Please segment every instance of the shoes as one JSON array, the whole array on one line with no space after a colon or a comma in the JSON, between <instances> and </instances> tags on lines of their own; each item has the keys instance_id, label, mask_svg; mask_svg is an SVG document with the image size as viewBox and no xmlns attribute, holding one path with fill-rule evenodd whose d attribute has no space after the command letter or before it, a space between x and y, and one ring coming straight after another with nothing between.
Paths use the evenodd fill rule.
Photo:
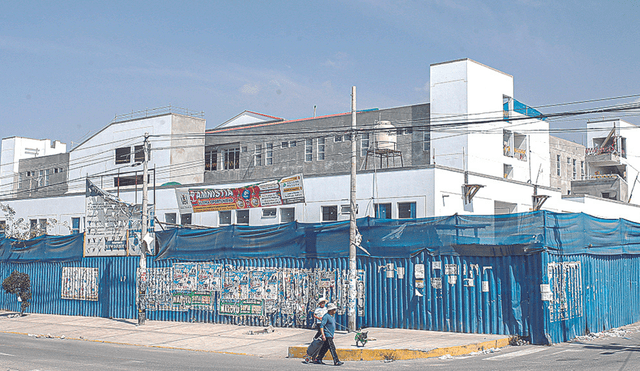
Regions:
<instances>
[{"instance_id":1,"label":"shoes","mask_svg":"<svg viewBox=\"0 0 640 371\"><path fill-rule=\"evenodd\" d=\"M316 364L320 364L324 365L325 363L320 360L316 360L318 359L312 361L314 362L311 363Z\"/></svg>"},{"instance_id":2,"label":"shoes","mask_svg":"<svg viewBox=\"0 0 640 371\"><path fill-rule=\"evenodd\" d=\"M334 366L340 366L344 364L344 362L340 361L336 362L335 361Z\"/></svg>"}]
</instances>

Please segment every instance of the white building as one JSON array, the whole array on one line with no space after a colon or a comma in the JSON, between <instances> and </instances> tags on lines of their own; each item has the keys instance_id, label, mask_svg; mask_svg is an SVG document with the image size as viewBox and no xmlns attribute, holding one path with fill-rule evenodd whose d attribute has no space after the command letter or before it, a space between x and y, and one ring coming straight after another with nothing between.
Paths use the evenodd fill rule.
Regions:
<instances>
[{"instance_id":1,"label":"white building","mask_svg":"<svg viewBox=\"0 0 640 371\"><path fill-rule=\"evenodd\" d=\"M155 214L160 222L215 227L232 224L265 225L296 221L309 223L348 220L349 201L348 140L341 123L348 118L344 115L286 121L276 117L245 113L230 120L234 125L206 132L210 136L205 143L205 122L198 117L168 113L115 121L72 150L69 159L69 188L64 196L3 201L17 211L16 217L28 220L53 219L73 225L83 219L85 182L86 178L130 203L142 203L141 148L145 132L150 135L151 150L150 169L156 168L155 187L150 192L150 203L155 204ZM623 199L585 192L566 194L558 187L551 187L550 174L556 164L550 155L549 124L539 112L523 104L514 97L513 77L468 59L431 65L431 104L365 112L361 117L378 116L398 129L398 147L406 151L405 165L382 168L360 166L357 181L357 216L402 219L461 214L507 214L542 209L559 212L582 212L605 218L624 218L640 222L640 207ZM229 189L303 172L305 202L283 206L180 214L175 188ZM589 141L595 147L615 143L616 153L606 151L608 158L589 161L589 176L614 173L630 185L637 174L636 158L640 140L628 124L618 120L604 123L588 123ZM358 136L359 163L369 158L368 149L376 149L375 137L363 132ZM323 138L307 138L302 135L333 123L339 132ZM52 234L67 234L69 229L59 225L46 232ZM431 122L407 116L407 111L416 111ZM263 139L281 132L289 133L287 139ZM357 124L370 129L371 122ZM574 179L572 183L593 179Z\"/></svg>"}]
</instances>

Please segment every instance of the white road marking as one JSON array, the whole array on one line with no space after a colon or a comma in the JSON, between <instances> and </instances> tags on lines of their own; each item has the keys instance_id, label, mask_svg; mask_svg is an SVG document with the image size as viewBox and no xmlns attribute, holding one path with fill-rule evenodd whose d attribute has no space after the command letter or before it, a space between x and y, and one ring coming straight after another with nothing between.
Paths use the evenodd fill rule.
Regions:
<instances>
[{"instance_id":1,"label":"white road marking","mask_svg":"<svg viewBox=\"0 0 640 371\"><path fill-rule=\"evenodd\" d=\"M579 349L564 349L566 350L562 350L551 354L552 355L561 354L559 353L568 352L573 352L582 351Z\"/></svg>"},{"instance_id":2,"label":"white road marking","mask_svg":"<svg viewBox=\"0 0 640 371\"><path fill-rule=\"evenodd\" d=\"M486 360L501 360L505 359L514 358L520 356L531 354L545 350L547 349L543 347L536 347L534 348L526 349L519 351L514 352L500 355L488 358L483 359Z\"/></svg>"},{"instance_id":3,"label":"white road marking","mask_svg":"<svg viewBox=\"0 0 640 371\"><path fill-rule=\"evenodd\" d=\"M0 355L7 356L15 356L15 355L3 353L0 353Z\"/></svg>"}]
</instances>

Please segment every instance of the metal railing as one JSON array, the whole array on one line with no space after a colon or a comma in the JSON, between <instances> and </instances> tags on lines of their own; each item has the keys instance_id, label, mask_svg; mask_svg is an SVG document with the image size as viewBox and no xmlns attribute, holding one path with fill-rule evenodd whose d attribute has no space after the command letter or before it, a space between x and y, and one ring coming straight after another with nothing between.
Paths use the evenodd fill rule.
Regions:
<instances>
[{"instance_id":1,"label":"metal railing","mask_svg":"<svg viewBox=\"0 0 640 371\"><path fill-rule=\"evenodd\" d=\"M620 155L621 153L624 157L624 151L618 151L615 145L611 145L604 147L587 148L586 147L585 152L587 156L591 155L595 155L606 154L611 153L615 155Z\"/></svg>"},{"instance_id":2,"label":"metal railing","mask_svg":"<svg viewBox=\"0 0 640 371\"><path fill-rule=\"evenodd\" d=\"M193 117L200 118L204 118L204 111L195 111L184 108L183 108L170 105L161 107L136 111L131 111L130 113L120 114L116 114L112 122L119 122L131 120L156 116L160 115L173 113Z\"/></svg>"}]
</instances>

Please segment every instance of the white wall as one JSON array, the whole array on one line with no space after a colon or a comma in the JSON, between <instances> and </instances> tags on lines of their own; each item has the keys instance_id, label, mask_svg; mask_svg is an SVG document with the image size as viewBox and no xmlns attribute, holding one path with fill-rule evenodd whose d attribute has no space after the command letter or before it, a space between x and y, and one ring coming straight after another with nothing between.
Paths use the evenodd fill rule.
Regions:
<instances>
[{"instance_id":1,"label":"white wall","mask_svg":"<svg viewBox=\"0 0 640 371\"><path fill-rule=\"evenodd\" d=\"M523 115L512 112L510 122L503 121L503 96L513 97L513 77L497 70L468 59L432 65L430 70L431 86L431 121L432 125L431 138L431 147L435 154L435 164L502 177L505 164L513 166L513 180L535 182L538 177L538 184L548 186L550 182L548 170L549 156L548 122L540 120L519 120ZM538 132L529 136L528 141L531 154L527 154L527 162L503 155L503 129L518 133ZM438 125L445 123L477 122L487 120L492 122L442 130Z\"/></svg>"},{"instance_id":2,"label":"white wall","mask_svg":"<svg viewBox=\"0 0 640 371\"><path fill-rule=\"evenodd\" d=\"M398 202L416 202L416 217L446 216L456 214L493 215L496 201L517 205L514 212L528 212L532 207L533 185L521 182L507 181L500 178L473 174L469 175L469 183L485 185L474 198L472 204L465 207L462 197L463 171L438 167L421 169L359 174L357 179L358 205L358 218L375 215L373 205L377 203L392 203L392 218L398 218ZM349 175L304 178L306 203L279 207L277 218L262 219L262 209L250 209L250 225L267 225L280 223L280 209L284 207L294 207L297 221L310 223L321 222L321 206L338 206L338 220L348 220L350 216L340 213L340 205L349 205ZM582 212L602 218L624 218L640 223L640 207L621 202L596 198L590 196L563 198L559 191L539 186L538 194L551 196L544 205L542 209L558 212ZM52 218L70 224L72 217L84 217L85 209L84 193L59 197L17 200L5 202L15 209L17 218L31 219ZM174 188L165 188L156 192L156 201L153 196L153 191L149 191L150 203L156 203L156 217L164 222L165 213L176 213L180 222ZM218 227L218 211L192 214L192 224ZM135 194L131 191L123 191L120 197L125 201L135 203ZM246 185L246 183L223 184L210 188L233 188ZM68 228L59 227L48 232L52 234L69 234ZM137 201L141 203L142 195L139 189ZM232 223L235 223L235 212L232 212ZM5 217L0 214L0 221Z\"/></svg>"},{"instance_id":3,"label":"white wall","mask_svg":"<svg viewBox=\"0 0 640 371\"><path fill-rule=\"evenodd\" d=\"M169 114L162 116L112 123L70 152L69 193L80 192L85 189L85 177L89 175L96 184L106 189L112 189L119 169L120 173L135 171L142 175L142 165L133 166L133 161L128 164L115 164L115 148L130 147L143 144L145 132L150 134L151 156L149 162L150 175L156 167L156 184L161 185L171 181L175 181L185 184L202 182L204 175L204 142L205 120ZM122 176L135 176L133 172Z\"/></svg>"}]
</instances>

